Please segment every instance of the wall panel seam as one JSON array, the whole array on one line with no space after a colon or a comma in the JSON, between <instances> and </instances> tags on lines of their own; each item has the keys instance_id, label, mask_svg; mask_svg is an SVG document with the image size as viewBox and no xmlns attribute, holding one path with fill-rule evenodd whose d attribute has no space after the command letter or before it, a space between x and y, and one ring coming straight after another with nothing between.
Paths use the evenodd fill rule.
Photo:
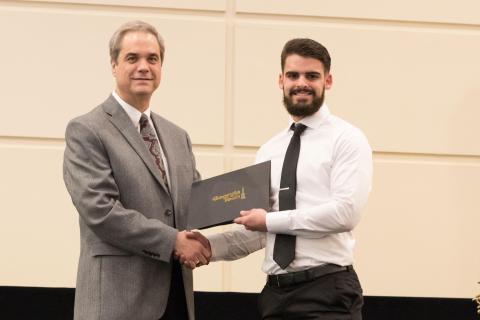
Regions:
<instances>
[{"instance_id":1,"label":"wall panel seam","mask_svg":"<svg viewBox=\"0 0 480 320\"><path fill-rule=\"evenodd\" d=\"M480 31L480 24L468 23L443 22L423 20L406 20L370 18L350 17L344 17L296 15L268 13L237 13L237 21L246 23L259 22L267 23L278 22L293 24L305 24L320 23L354 25L367 26L398 27L423 28L435 29L462 30Z\"/></svg>"},{"instance_id":2,"label":"wall panel seam","mask_svg":"<svg viewBox=\"0 0 480 320\"><path fill-rule=\"evenodd\" d=\"M131 13L146 14L159 14L182 15L215 18L222 18L225 12L221 11L202 9L168 8L156 6L132 6L126 5L94 4L86 3L82 4L78 3L67 3L27 1L18 0L20 1L0 1L0 9L4 8L20 10L34 9L40 11L50 11L54 10L59 12L66 11L71 12L73 9L75 12L80 11L88 12L93 10L95 14L119 12L133 14Z\"/></svg>"}]
</instances>

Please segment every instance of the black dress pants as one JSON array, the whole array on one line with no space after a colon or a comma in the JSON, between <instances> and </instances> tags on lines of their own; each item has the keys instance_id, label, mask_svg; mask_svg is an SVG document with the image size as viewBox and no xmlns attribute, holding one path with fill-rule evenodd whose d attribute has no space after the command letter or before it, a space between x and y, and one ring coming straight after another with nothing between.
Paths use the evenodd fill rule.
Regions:
<instances>
[{"instance_id":1,"label":"black dress pants","mask_svg":"<svg viewBox=\"0 0 480 320\"><path fill-rule=\"evenodd\" d=\"M182 273L180 264L177 260L173 260L172 265L172 275L168 300L166 308L164 315L159 320L188 320L188 314Z\"/></svg>"},{"instance_id":2,"label":"black dress pants","mask_svg":"<svg viewBox=\"0 0 480 320\"><path fill-rule=\"evenodd\" d=\"M362 290L356 272L351 268L350 270L342 271L325 275L310 281L283 287L273 286L266 285L260 294L259 303L259 310L263 320L288 320L292 319L319 320L361 320L362 316L361 312L363 304L363 299Z\"/></svg>"}]
</instances>

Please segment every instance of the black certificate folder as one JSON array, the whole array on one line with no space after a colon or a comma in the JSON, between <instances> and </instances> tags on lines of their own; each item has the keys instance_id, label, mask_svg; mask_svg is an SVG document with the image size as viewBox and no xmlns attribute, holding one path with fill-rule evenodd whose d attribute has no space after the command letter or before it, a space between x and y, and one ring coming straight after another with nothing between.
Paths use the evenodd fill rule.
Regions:
<instances>
[{"instance_id":1,"label":"black certificate folder","mask_svg":"<svg viewBox=\"0 0 480 320\"><path fill-rule=\"evenodd\" d=\"M270 179L270 161L267 161L207 179L192 183L191 198L190 196L187 229L202 229L225 224L232 223L233 219L239 216L241 210L248 210L254 208L262 208L268 211L269 205Z\"/></svg>"}]
</instances>

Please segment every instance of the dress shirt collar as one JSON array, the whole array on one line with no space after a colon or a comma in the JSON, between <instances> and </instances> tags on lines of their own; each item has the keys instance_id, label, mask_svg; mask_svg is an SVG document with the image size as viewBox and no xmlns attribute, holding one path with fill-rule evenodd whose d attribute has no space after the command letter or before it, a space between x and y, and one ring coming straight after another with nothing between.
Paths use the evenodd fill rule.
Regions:
<instances>
[{"instance_id":1,"label":"dress shirt collar","mask_svg":"<svg viewBox=\"0 0 480 320\"><path fill-rule=\"evenodd\" d=\"M326 104L323 104L319 110L315 113L312 115L303 118L297 123L301 123L305 125L309 128L314 129L319 128L326 120L330 116L330 112ZM289 129L290 130L292 123L294 123L293 119L290 119L289 126L287 130L287 133Z\"/></svg>"},{"instance_id":2,"label":"dress shirt collar","mask_svg":"<svg viewBox=\"0 0 480 320\"><path fill-rule=\"evenodd\" d=\"M126 102L114 91L112 93L113 96L125 111L137 129L139 127L139 123L142 113L137 109ZM150 120L150 118L151 110L149 106L143 113L147 115Z\"/></svg>"}]
</instances>

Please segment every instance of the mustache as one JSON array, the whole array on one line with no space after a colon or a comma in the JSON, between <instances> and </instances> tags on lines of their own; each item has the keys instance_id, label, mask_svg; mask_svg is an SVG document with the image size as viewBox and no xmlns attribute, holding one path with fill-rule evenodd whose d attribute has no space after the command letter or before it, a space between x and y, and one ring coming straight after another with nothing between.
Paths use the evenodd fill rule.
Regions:
<instances>
[{"instance_id":1,"label":"mustache","mask_svg":"<svg viewBox=\"0 0 480 320\"><path fill-rule=\"evenodd\" d=\"M294 88L290 90L289 94L290 96L301 93L305 93L315 95L315 91L313 89L306 87L302 87L300 88Z\"/></svg>"}]
</instances>

